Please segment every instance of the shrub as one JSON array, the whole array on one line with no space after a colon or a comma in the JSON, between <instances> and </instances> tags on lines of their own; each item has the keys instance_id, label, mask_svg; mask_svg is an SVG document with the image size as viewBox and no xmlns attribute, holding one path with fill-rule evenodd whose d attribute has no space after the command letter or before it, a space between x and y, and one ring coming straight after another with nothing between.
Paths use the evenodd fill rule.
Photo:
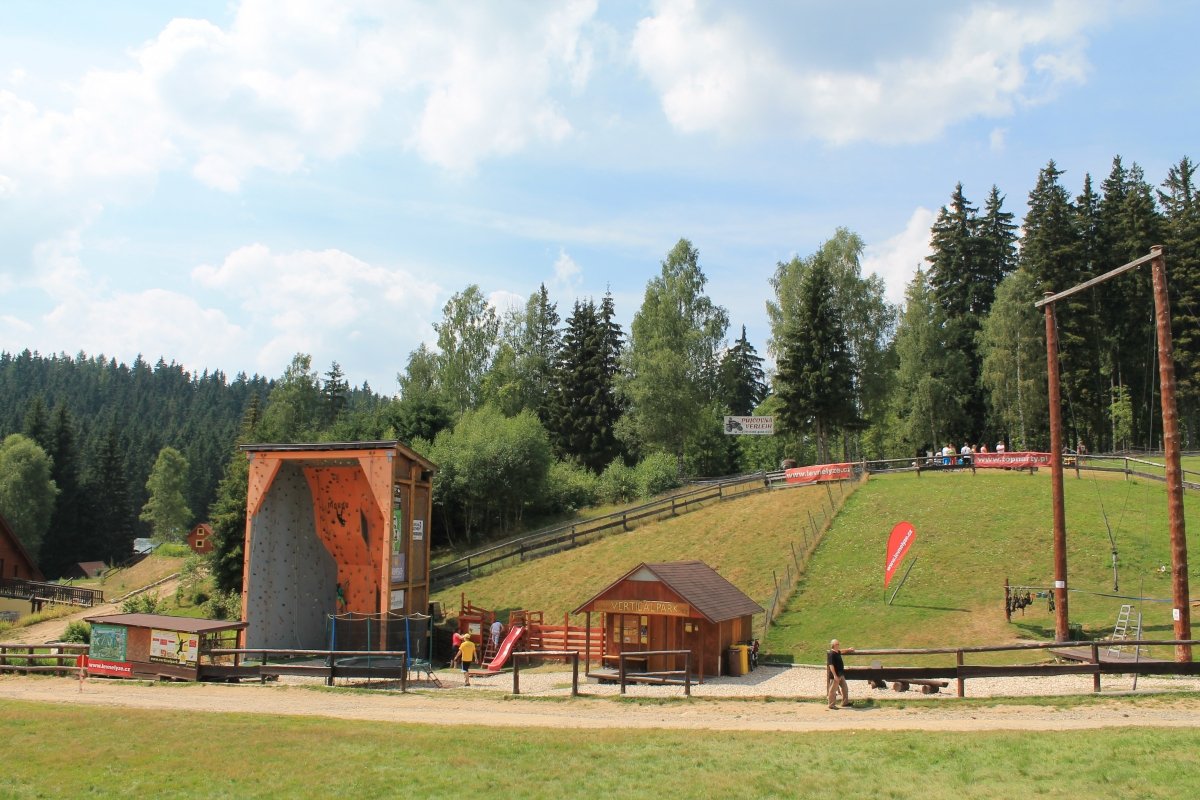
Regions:
<instances>
[{"instance_id":1,"label":"shrub","mask_svg":"<svg viewBox=\"0 0 1200 800\"><path fill-rule=\"evenodd\" d=\"M162 608L162 603L157 594L152 595L144 593L126 599L122 604L121 608L123 613L137 613L152 614L159 613Z\"/></svg>"},{"instance_id":2,"label":"shrub","mask_svg":"<svg viewBox=\"0 0 1200 800\"><path fill-rule=\"evenodd\" d=\"M677 459L668 453L651 453L639 463L635 470L637 488L640 496L648 499L668 491L679 486Z\"/></svg>"},{"instance_id":3,"label":"shrub","mask_svg":"<svg viewBox=\"0 0 1200 800\"><path fill-rule=\"evenodd\" d=\"M90 644L91 627L89 623L77 620L69 622L61 640L65 642L73 642L77 643Z\"/></svg>"},{"instance_id":4,"label":"shrub","mask_svg":"<svg viewBox=\"0 0 1200 800\"><path fill-rule=\"evenodd\" d=\"M193 554L193 550L185 543L165 542L156 546L154 553L159 556L184 558Z\"/></svg>"},{"instance_id":5,"label":"shrub","mask_svg":"<svg viewBox=\"0 0 1200 800\"><path fill-rule=\"evenodd\" d=\"M595 505L599 495L599 480L590 470L569 462L556 461L551 467L545 491L544 502L547 510L554 513L561 512L573 512L585 507Z\"/></svg>"},{"instance_id":6,"label":"shrub","mask_svg":"<svg viewBox=\"0 0 1200 800\"><path fill-rule=\"evenodd\" d=\"M206 618L219 620L234 619L240 619L241 613L241 594L235 591L223 592L218 592L208 599L203 605L203 613Z\"/></svg>"},{"instance_id":7,"label":"shrub","mask_svg":"<svg viewBox=\"0 0 1200 800\"><path fill-rule=\"evenodd\" d=\"M598 487L601 498L607 503L618 503L627 502L638 496L637 482L635 471L618 458L609 464L600 476L598 482Z\"/></svg>"}]
</instances>

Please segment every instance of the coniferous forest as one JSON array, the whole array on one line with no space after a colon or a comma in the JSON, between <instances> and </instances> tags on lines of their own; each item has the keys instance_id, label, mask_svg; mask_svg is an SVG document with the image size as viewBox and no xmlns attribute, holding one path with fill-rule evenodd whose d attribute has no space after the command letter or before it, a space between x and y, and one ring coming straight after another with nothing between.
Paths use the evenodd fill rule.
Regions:
<instances>
[{"instance_id":1,"label":"coniferous forest","mask_svg":"<svg viewBox=\"0 0 1200 800\"><path fill-rule=\"evenodd\" d=\"M1081 176L1070 182L1052 160L1041 169L1029 197L1014 202L998 187L952 187L931 231L932 255L915 269L900 307L888 303L881 278L862 274L863 240L841 227L813 253L777 264L763 295L770 334L761 354L707 286L698 246L682 238L649 273L644 296L626 331L618 322L613 296L552 299L543 285L521 307L499 313L475 284L452 296L435 328L437 347L420 346L399 366L396 391L352 386L336 362L320 373L306 354L297 354L278 377L193 373L164 360L126 365L104 357L0 353L0 507L52 576L79 560L120 561L136 535L174 538L196 521L212 521L219 544L213 567L222 587L239 586L246 478L238 442L400 439L440 465L435 485L435 545L470 546L600 501L617 502L660 492L687 478L776 468L784 457L806 462L912 457L952 441L1042 450L1048 446L1044 315L1033 302L1147 254L1153 245L1165 246L1184 446L1195 448L1200 431L1200 204L1196 197L1195 166L1187 157L1152 179L1135 163L1115 157L1104 177ZM1065 434L1094 452L1162 446L1150 271L1145 267L1057 304ZM754 413L776 416L776 436L725 436L723 416Z\"/></svg>"}]
</instances>

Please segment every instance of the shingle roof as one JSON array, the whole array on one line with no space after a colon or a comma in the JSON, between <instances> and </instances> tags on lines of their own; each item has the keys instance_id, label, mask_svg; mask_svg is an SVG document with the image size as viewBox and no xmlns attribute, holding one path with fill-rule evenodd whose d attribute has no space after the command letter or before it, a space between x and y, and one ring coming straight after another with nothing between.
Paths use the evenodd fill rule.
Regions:
<instances>
[{"instance_id":1,"label":"shingle roof","mask_svg":"<svg viewBox=\"0 0 1200 800\"><path fill-rule=\"evenodd\" d=\"M644 563L639 565L591 599L576 609L576 613L604 595L613 587L643 569L650 571L663 583L710 621L715 623L763 612L764 609L703 561L678 561L680 562Z\"/></svg>"},{"instance_id":2,"label":"shingle roof","mask_svg":"<svg viewBox=\"0 0 1200 800\"><path fill-rule=\"evenodd\" d=\"M190 633L200 633L245 628L247 623L234 620L212 620L154 614L133 613L125 614L105 615L85 618L89 623L113 624Z\"/></svg>"}]
</instances>

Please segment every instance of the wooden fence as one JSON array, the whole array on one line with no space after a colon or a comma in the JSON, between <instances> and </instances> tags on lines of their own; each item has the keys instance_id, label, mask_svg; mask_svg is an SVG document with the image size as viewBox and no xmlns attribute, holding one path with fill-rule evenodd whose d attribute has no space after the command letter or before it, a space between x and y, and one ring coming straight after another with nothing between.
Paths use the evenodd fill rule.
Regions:
<instances>
[{"instance_id":1,"label":"wooden fence","mask_svg":"<svg viewBox=\"0 0 1200 800\"><path fill-rule=\"evenodd\" d=\"M0 578L0 596L29 600L39 607L46 603L91 607L104 601L103 591L99 590L49 582L25 580L16 578Z\"/></svg>"},{"instance_id":2,"label":"wooden fence","mask_svg":"<svg viewBox=\"0 0 1200 800\"><path fill-rule=\"evenodd\" d=\"M850 656L941 655L954 654L955 665L913 667L909 666L893 666L847 667L845 673L847 680L887 681L906 682L913 681L956 680L958 697L965 697L965 681L975 678L1016 677L1047 677L1059 675L1093 675L1093 692L1101 692L1101 674L1168 675L1200 675L1200 662L1179 662L1155 660L1102 660L1100 649L1117 646L1192 645L1200 644L1200 640L1123 640L1041 643L953 648L857 649ZM1090 659L1084 662L1068 663L1011 665L967 665L964 660L968 654L1050 649L1065 650L1072 648L1084 648L1090 652Z\"/></svg>"},{"instance_id":3,"label":"wooden fence","mask_svg":"<svg viewBox=\"0 0 1200 800\"><path fill-rule=\"evenodd\" d=\"M80 655L87 654L89 645L83 644L35 645L0 643L0 673L25 675L32 674L50 674L60 676L78 676L77 661Z\"/></svg>"},{"instance_id":4,"label":"wooden fence","mask_svg":"<svg viewBox=\"0 0 1200 800\"><path fill-rule=\"evenodd\" d=\"M406 651L297 650L279 649L214 648L203 653L199 669L199 679L237 681L245 678L256 679L261 682L282 676L299 676L323 678L327 686L333 686L335 678L360 678L401 681L401 692L407 691L409 669ZM204 663L203 655L209 656L211 660Z\"/></svg>"},{"instance_id":5,"label":"wooden fence","mask_svg":"<svg viewBox=\"0 0 1200 800\"><path fill-rule=\"evenodd\" d=\"M564 618L564 623L559 625L531 624L527 632L526 641L526 649L530 651L543 651L578 652L586 662L599 662L603 654L603 628L592 628L589 636L589 629L584 626L570 625L568 619Z\"/></svg>"}]
</instances>

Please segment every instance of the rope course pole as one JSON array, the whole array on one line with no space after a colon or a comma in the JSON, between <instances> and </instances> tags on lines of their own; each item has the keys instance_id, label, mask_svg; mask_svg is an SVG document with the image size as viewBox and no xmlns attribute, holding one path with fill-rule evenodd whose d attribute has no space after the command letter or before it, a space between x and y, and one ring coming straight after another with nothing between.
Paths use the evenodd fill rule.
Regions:
<instances>
[{"instance_id":1,"label":"rope course pole","mask_svg":"<svg viewBox=\"0 0 1200 800\"><path fill-rule=\"evenodd\" d=\"M1056 606L1056 640L1061 642L1069 640L1069 628L1067 582L1066 533L1062 454L1062 417L1058 341L1054 305L1050 298L1054 296L1047 291L1044 303L1047 357L1049 414L1051 441L1051 472L1053 519L1054 590Z\"/></svg>"},{"instance_id":2,"label":"rope course pole","mask_svg":"<svg viewBox=\"0 0 1200 800\"><path fill-rule=\"evenodd\" d=\"M1155 307L1164 445L1172 566L1174 608L1172 613L1175 639L1180 640L1190 639L1190 607L1179 431L1176 398L1176 384L1170 316L1170 306L1166 283L1166 268L1161 246L1153 246L1150 251L1153 257L1151 268ZM1193 659L1190 645L1177 645L1175 649L1176 662L1187 662Z\"/></svg>"}]
</instances>

